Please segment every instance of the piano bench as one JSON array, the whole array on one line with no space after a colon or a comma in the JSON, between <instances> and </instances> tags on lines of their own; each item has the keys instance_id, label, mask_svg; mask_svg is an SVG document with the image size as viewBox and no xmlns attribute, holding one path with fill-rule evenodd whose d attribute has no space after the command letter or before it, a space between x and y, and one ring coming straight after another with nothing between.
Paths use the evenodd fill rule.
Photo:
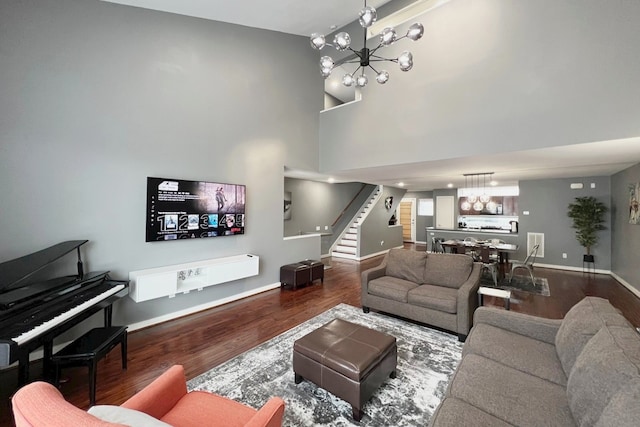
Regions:
<instances>
[{"instance_id":1,"label":"piano bench","mask_svg":"<svg viewBox=\"0 0 640 427\"><path fill-rule=\"evenodd\" d=\"M95 405L96 384L97 372L97 363L111 351L119 343L121 347L122 369L127 369L127 327L114 326L112 327L102 327L92 329L68 345L51 357L51 361L55 369L55 385L59 386L61 369L67 367L88 366L89 370L90 402L91 406Z\"/></svg>"}]
</instances>

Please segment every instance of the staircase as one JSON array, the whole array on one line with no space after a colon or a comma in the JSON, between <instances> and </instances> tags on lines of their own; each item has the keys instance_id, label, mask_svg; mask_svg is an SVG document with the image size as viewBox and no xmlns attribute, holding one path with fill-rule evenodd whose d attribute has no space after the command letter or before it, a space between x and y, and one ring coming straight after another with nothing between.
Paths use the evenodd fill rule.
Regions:
<instances>
[{"instance_id":1,"label":"staircase","mask_svg":"<svg viewBox=\"0 0 640 427\"><path fill-rule=\"evenodd\" d=\"M349 227L347 227L340 238L333 247L331 254L332 257L351 259L358 259L359 237L358 229L360 225L365 219L371 207L375 205L382 193L382 186L378 186L378 188L369 200L355 217Z\"/></svg>"}]
</instances>

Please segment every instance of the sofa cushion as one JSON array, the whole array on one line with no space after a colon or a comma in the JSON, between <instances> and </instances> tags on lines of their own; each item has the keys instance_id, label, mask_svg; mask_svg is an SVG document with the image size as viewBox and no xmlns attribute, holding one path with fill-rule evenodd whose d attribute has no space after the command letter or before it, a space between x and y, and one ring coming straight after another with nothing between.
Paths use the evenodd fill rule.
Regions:
<instances>
[{"instance_id":1,"label":"sofa cushion","mask_svg":"<svg viewBox=\"0 0 640 427\"><path fill-rule=\"evenodd\" d=\"M476 426L507 427L511 425L461 400L453 397L447 397L442 402L437 409L429 425L431 427L447 427Z\"/></svg>"},{"instance_id":2,"label":"sofa cushion","mask_svg":"<svg viewBox=\"0 0 640 427\"><path fill-rule=\"evenodd\" d=\"M566 388L475 354L467 354L463 359L455 372L448 389L450 395L466 402L471 405L508 423L520 426L569 426L576 425L568 405Z\"/></svg>"},{"instance_id":3,"label":"sofa cushion","mask_svg":"<svg viewBox=\"0 0 640 427\"><path fill-rule=\"evenodd\" d=\"M556 352L554 345L483 323L474 325L473 332L468 337L463 348L463 357L470 353L477 354L518 370L547 380L566 387L567 380Z\"/></svg>"},{"instance_id":4,"label":"sofa cushion","mask_svg":"<svg viewBox=\"0 0 640 427\"><path fill-rule=\"evenodd\" d=\"M407 295L408 291L418 286L418 284L403 279L387 276L383 276L383 277L376 279L370 281L368 285L368 292L369 294L385 298L392 300L407 303Z\"/></svg>"},{"instance_id":5,"label":"sofa cushion","mask_svg":"<svg viewBox=\"0 0 640 427\"><path fill-rule=\"evenodd\" d=\"M629 325L628 321L624 318L620 312L615 308L605 299L594 297L586 297L571 308L564 318L556 336L556 349L566 375L568 376L571 371L576 359L588 341L605 325Z\"/></svg>"},{"instance_id":6,"label":"sofa cushion","mask_svg":"<svg viewBox=\"0 0 640 427\"><path fill-rule=\"evenodd\" d=\"M424 279L424 275L426 256L426 252L401 249L390 249L387 260L386 275L397 278L406 280L418 284L422 283Z\"/></svg>"},{"instance_id":7,"label":"sofa cushion","mask_svg":"<svg viewBox=\"0 0 640 427\"><path fill-rule=\"evenodd\" d=\"M453 314L457 313L457 289L440 286L426 285L421 285L410 290L407 295L407 300L409 304L415 305L440 311Z\"/></svg>"},{"instance_id":8,"label":"sofa cushion","mask_svg":"<svg viewBox=\"0 0 640 427\"><path fill-rule=\"evenodd\" d=\"M613 397L603 411L595 427L607 427L611 426L622 427L636 427L640 418L640 379L635 379L631 381L617 393Z\"/></svg>"},{"instance_id":9,"label":"sofa cushion","mask_svg":"<svg viewBox=\"0 0 640 427\"><path fill-rule=\"evenodd\" d=\"M615 395L631 381L640 379L640 337L633 327L629 326L607 326L602 328L586 345L578 357L570 374L567 385L567 394L572 412L579 425L587 426L594 425L600 418L604 409Z\"/></svg>"},{"instance_id":10,"label":"sofa cushion","mask_svg":"<svg viewBox=\"0 0 640 427\"><path fill-rule=\"evenodd\" d=\"M473 260L470 256L458 254L448 254L430 253L426 258L426 267L424 273L424 278L423 283L431 285L442 286L458 289L469 277L473 267Z\"/></svg>"}]
</instances>

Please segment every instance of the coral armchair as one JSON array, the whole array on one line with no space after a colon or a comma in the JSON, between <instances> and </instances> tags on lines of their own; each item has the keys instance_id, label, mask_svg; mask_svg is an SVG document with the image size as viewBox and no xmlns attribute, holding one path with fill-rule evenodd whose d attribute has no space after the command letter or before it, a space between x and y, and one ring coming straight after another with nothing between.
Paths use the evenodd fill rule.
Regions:
<instances>
[{"instance_id":1,"label":"coral armchair","mask_svg":"<svg viewBox=\"0 0 640 427\"><path fill-rule=\"evenodd\" d=\"M208 392L198 391L187 392L183 366L175 365L135 395L121 405L120 407L141 412L175 427L204 426L245 426L256 427L260 426L271 427L281 426L284 409L284 400L273 396L259 411L234 401ZM98 427L127 425L123 420L121 424L104 421L68 403L57 389L49 383L35 382L22 387L12 398L14 416L17 427L40 427L75 426Z\"/></svg>"}]
</instances>

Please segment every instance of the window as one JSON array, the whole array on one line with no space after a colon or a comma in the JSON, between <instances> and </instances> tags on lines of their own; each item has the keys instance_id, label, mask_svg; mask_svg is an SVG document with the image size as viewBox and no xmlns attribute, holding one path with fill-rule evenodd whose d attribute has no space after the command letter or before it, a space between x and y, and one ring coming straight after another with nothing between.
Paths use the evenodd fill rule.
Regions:
<instances>
[{"instance_id":1,"label":"window","mask_svg":"<svg viewBox=\"0 0 640 427\"><path fill-rule=\"evenodd\" d=\"M420 216L433 216L434 214L434 210L433 199L419 199L418 204L418 213L416 213Z\"/></svg>"}]
</instances>

